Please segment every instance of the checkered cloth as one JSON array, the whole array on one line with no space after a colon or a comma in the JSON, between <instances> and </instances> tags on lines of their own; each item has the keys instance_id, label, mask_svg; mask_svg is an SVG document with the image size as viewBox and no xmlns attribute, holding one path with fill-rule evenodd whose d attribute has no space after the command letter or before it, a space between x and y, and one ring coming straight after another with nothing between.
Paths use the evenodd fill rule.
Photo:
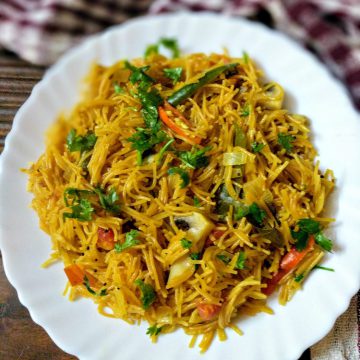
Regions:
<instances>
[{"instance_id":1,"label":"checkered cloth","mask_svg":"<svg viewBox=\"0 0 360 360\"><path fill-rule=\"evenodd\" d=\"M261 21L286 33L298 40L317 54L320 58L347 87L356 107L360 110L360 0L155 0L151 8L151 13L185 10L201 11L207 10L252 18ZM67 49L81 41L86 35L95 33L109 26L122 22L128 18L145 12L153 0L103 0L99 1L85 0L0 0L0 44L18 54L25 59L36 64L51 64Z\"/></svg>"},{"instance_id":2,"label":"checkered cloth","mask_svg":"<svg viewBox=\"0 0 360 360\"><path fill-rule=\"evenodd\" d=\"M154 14L164 12L185 10L200 11L204 10L224 13L236 16L243 16L259 21L286 33L301 42L318 56L347 87L356 107L360 110L360 0L201 0L118 0L104 0L100 1L84 0L0 0L0 45L15 52L21 57L36 64L51 64L67 49L75 45L88 35L99 31L109 26L120 23L129 18L146 12L153 1L150 12ZM338 319L333 329L327 337L311 348L311 356L313 360L360 360L360 293L353 299L347 312Z\"/></svg>"}]
</instances>

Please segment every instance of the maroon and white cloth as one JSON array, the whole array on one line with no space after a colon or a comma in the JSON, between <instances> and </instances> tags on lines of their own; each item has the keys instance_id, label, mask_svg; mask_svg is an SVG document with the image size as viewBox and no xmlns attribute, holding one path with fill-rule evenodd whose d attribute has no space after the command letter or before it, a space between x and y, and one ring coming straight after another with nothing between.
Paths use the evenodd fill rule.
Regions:
<instances>
[{"instance_id":1,"label":"maroon and white cloth","mask_svg":"<svg viewBox=\"0 0 360 360\"><path fill-rule=\"evenodd\" d=\"M319 57L347 87L356 107L360 110L360 0L154 0L21 0L0 0L0 45L15 52L25 59L36 64L50 65L66 50L79 42L88 35L99 31L109 26L120 23L129 18L146 12L151 4L150 13L187 10L198 11L206 10L225 13L237 16L243 16L264 22L292 36L316 53Z\"/></svg>"},{"instance_id":2,"label":"maroon and white cloth","mask_svg":"<svg viewBox=\"0 0 360 360\"><path fill-rule=\"evenodd\" d=\"M302 43L317 55L346 86L358 110L360 111L360 0L154 0L0 0L0 45L16 53L21 57L33 63L47 65L51 64L67 49L77 44L89 35L100 31L109 26L120 23L131 17L149 12L155 14L163 12L188 10L193 11L211 11L245 17L262 22L287 34ZM333 329L327 337L311 348L311 356L313 360L360 360L360 293L353 298L348 311L338 319Z\"/></svg>"}]
</instances>

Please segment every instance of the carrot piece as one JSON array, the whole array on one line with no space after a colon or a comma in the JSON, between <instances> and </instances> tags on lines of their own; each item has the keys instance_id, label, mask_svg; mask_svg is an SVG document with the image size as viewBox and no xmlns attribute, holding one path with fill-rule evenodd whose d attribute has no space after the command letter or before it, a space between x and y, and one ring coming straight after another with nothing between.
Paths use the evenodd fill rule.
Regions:
<instances>
[{"instance_id":1,"label":"carrot piece","mask_svg":"<svg viewBox=\"0 0 360 360\"><path fill-rule=\"evenodd\" d=\"M99 283L97 279L83 269L83 267L77 264L72 264L65 267L64 271L71 285L74 286L79 285L84 283L85 277L86 276L88 280L91 287L99 287Z\"/></svg>"},{"instance_id":2,"label":"carrot piece","mask_svg":"<svg viewBox=\"0 0 360 360\"><path fill-rule=\"evenodd\" d=\"M163 107L159 106L158 108L159 116L162 121L166 125L173 131L180 136L190 143L200 144L201 140L200 136L194 135L194 137L190 137L185 131L170 118ZM183 122L183 117L181 119Z\"/></svg>"},{"instance_id":3,"label":"carrot piece","mask_svg":"<svg viewBox=\"0 0 360 360\"><path fill-rule=\"evenodd\" d=\"M98 235L97 246L103 249L107 250L111 250L114 248L115 244L114 233L112 229L108 229L98 228Z\"/></svg>"},{"instance_id":4,"label":"carrot piece","mask_svg":"<svg viewBox=\"0 0 360 360\"><path fill-rule=\"evenodd\" d=\"M315 242L314 237L311 235L309 238L306 248L299 252L295 247L290 250L282 259L280 263L280 269L272 278L267 281L267 287L262 289L263 293L268 296L272 294L275 290L278 284L282 278L293 270L309 252L313 250Z\"/></svg>"},{"instance_id":5,"label":"carrot piece","mask_svg":"<svg viewBox=\"0 0 360 360\"><path fill-rule=\"evenodd\" d=\"M221 238L225 233L227 231L223 230L219 230L215 229L216 230L213 230L211 234L217 239Z\"/></svg>"},{"instance_id":6,"label":"carrot piece","mask_svg":"<svg viewBox=\"0 0 360 360\"><path fill-rule=\"evenodd\" d=\"M275 290L277 286L280 281L287 273L287 272L283 270L279 270L272 278L267 281L267 287L262 289L262 293L263 293L268 296L272 294Z\"/></svg>"},{"instance_id":7,"label":"carrot piece","mask_svg":"<svg viewBox=\"0 0 360 360\"><path fill-rule=\"evenodd\" d=\"M83 283L85 274L85 272L79 265L75 264L71 264L71 265L65 267L64 270L72 286L75 286Z\"/></svg>"},{"instance_id":8,"label":"carrot piece","mask_svg":"<svg viewBox=\"0 0 360 360\"><path fill-rule=\"evenodd\" d=\"M165 100L164 105L165 110L171 111L171 112L182 120L187 126L191 127L191 123L183 116L181 112L171 105L166 101Z\"/></svg>"},{"instance_id":9,"label":"carrot piece","mask_svg":"<svg viewBox=\"0 0 360 360\"><path fill-rule=\"evenodd\" d=\"M199 303L197 306L197 310L200 317L202 319L206 321L211 320L220 312L221 308L221 306L213 304Z\"/></svg>"},{"instance_id":10,"label":"carrot piece","mask_svg":"<svg viewBox=\"0 0 360 360\"><path fill-rule=\"evenodd\" d=\"M314 245L315 241L313 236L310 236L307 244L306 248L299 252L296 248L292 248L282 259L280 264L280 268L288 272L295 268L298 264L305 256L309 251L313 250Z\"/></svg>"}]
</instances>

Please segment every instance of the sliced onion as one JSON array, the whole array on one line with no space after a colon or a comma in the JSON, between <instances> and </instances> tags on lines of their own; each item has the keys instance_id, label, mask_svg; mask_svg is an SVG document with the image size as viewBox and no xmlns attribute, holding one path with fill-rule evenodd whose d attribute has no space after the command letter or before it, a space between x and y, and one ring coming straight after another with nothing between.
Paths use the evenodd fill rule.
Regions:
<instances>
[{"instance_id":1,"label":"sliced onion","mask_svg":"<svg viewBox=\"0 0 360 360\"><path fill-rule=\"evenodd\" d=\"M227 153L224 153L223 158L223 166L229 166L242 165L247 163L248 157L246 153L242 152L231 152Z\"/></svg>"}]
</instances>

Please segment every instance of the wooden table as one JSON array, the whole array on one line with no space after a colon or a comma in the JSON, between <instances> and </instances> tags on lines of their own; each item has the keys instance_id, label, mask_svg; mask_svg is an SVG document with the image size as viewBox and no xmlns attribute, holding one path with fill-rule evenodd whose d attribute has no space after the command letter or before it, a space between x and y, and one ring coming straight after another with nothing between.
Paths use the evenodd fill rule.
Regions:
<instances>
[{"instance_id":1,"label":"wooden table","mask_svg":"<svg viewBox=\"0 0 360 360\"><path fill-rule=\"evenodd\" d=\"M56 346L44 330L38 325L33 322L28 311L19 301L15 290L8 281L3 270L1 252L0 254L0 359L13 360L17 359L28 360L70 360L76 358L65 353ZM0 51L0 154L3 150L5 137L11 128L13 119L16 112L29 95L33 87L43 76L45 69L44 67L35 66L17 58L15 55L5 51ZM310 359L310 352L307 350L299 360L305 360Z\"/></svg>"}]
</instances>

